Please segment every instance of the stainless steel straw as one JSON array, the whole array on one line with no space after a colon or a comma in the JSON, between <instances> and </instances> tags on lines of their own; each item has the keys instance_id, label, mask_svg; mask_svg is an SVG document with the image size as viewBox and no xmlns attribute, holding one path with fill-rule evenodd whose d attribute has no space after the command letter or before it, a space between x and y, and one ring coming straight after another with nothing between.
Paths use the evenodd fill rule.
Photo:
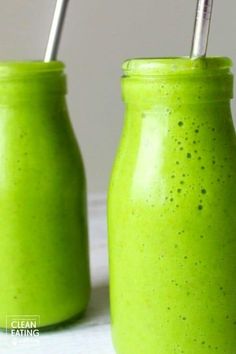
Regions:
<instances>
[{"instance_id":1,"label":"stainless steel straw","mask_svg":"<svg viewBox=\"0 0 236 354\"><path fill-rule=\"evenodd\" d=\"M213 4L213 0L198 0L197 6L195 23L193 36L191 54L191 58L198 58L206 56L210 26Z\"/></svg>"},{"instance_id":2,"label":"stainless steel straw","mask_svg":"<svg viewBox=\"0 0 236 354\"><path fill-rule=\"evenodd\" d=\"M55 10L52 24L49 37L46 51L44 60L45 62L49 62L55 60L56 60L60 41L62 31L65 17L68 3L69 3L69 0L57 0L56 6Z\"/></svg>"}]
</instances>

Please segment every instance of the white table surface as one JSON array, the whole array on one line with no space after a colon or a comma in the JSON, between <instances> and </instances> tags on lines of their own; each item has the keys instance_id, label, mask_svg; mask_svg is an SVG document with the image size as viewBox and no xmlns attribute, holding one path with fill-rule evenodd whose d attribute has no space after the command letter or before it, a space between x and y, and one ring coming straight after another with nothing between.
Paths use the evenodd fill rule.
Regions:
<instances>
[{"instance_id":1,"label":"white table surface","mask_svg":"<svg viewBox=\"0 0 236 354\"><path fill-rule=\"evenodd\" d=\"M15 338L0 332L0 354L115 354L112 345L110 331L108 281L107 237L106 226L105 198L102 197L96 197L91 199L89 205L90 246L91 276L92 274L92 294L90 303L85 317L72 325L63 327L53 332L41 333L39 337L32 338L28 337Z\"/></svg>"}]
</instances>

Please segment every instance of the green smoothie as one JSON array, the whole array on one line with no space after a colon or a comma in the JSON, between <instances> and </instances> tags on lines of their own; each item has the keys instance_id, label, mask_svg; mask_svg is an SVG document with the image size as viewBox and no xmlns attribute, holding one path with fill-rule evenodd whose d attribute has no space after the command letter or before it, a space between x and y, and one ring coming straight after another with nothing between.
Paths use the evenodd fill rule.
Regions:
<instances>
[{"instance_id":1,"label":"green smoothie","mask_svg":"<svg viewBox=\"0 0 236 354\"><path fill-rule=\"evenodd\" d=\"M86 207L86 190L83 164L77 143L69 120L65 98L66 86L63 63L57 62L45 63L41 62L31 62L27 63L0 63L0 215L0 328L6 328L6 316L19 316L35 315L40 316L39 327L54 325L79 315L85 310L89 298L90 288L88 258Z\"/></svg>"},{"instance_id":2,"label":"green smoothie","mask_svg":"<svg viewBox=\"0 0 236 354\"><path fill-rule=\"evenodd\" d=\"M234 354L236 349L236 289L235 284L236 258L236 137L231 115L230 104L232 89L231 61L226 58L210 58L195 60L185 58L138 59L125 62L123 66L124 76L122 81L123 97L126 107L125 124L111 179L108 208L111 298L111 310L114 343L118 354Z\"/></svg>"}]
</instances>

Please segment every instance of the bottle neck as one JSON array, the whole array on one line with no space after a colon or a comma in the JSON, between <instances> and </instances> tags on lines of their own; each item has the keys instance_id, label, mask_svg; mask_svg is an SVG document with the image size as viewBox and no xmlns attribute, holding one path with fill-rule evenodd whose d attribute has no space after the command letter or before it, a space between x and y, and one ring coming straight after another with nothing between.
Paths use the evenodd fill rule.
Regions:
<instances>
[{"instance_id":1,"label":"bottle neck","mask_svg":"<svg viewBox=\"0 0 236 354\"><path fill-rule=\"evenodd\" d=\"M122 84L123 98L126 103L137 106L164 105L204 104L221 101L229 101L233 96L233 77L230 71L231 61L226 58L208 58L194 61L187 58L167 58L165 59L141 59L131 60L124 63L123 67L125 76L122 79Z\"/></svg>"},{"instance_id":2,"label":"bottle neck","mask_svg":"<svg viewBox=\"0 0 236 354\"><path fill-rule=\"evenodd\" d=\"M24 102L28 104L39 101L46 100L55 99L59 97L63 97L67 92L66 83L66 78L64 72L64 65L59 62L43 63L45 62L23 62L17 63L11 62L9 63L0 63L0 105L10 105Z\"/></svg>"}]
</instances>

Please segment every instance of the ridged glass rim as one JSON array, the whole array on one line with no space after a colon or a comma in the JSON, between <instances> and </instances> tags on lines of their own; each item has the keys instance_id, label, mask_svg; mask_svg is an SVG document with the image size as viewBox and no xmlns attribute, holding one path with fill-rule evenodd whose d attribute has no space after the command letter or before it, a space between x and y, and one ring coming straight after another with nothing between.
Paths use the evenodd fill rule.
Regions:
<instances>
[{"instance_id":1,"label":"ridged glass rim","mask_svg":"<svg viewBox=\"0 0 236 354\"><path fill-rule=\"evenodd\" d=\"M58 72L57 73L63 72L65 66L63 62L59 61L43 62L45 61L2 61L4 62L0 62L0 80L2 79L6 79L11 77L24 76L28 76L46 74Z\"/></svg>"},{"instance_id":2,"label":"ridged glass rim","mask_svg":"<svg viewBox=\"0 0 236 354\"><path fill-rule=\"evenodd\" d=\"M204 58L192 59L189 57L158 57L156 58L139 58L129 59L124 62L122 66L123 71L125 76L157 76L193 74L199 74L210 75L219 73L230 73L230 69L233 64L231 59L227 57L208 57Z\"/></svg>"}]
</instances>

